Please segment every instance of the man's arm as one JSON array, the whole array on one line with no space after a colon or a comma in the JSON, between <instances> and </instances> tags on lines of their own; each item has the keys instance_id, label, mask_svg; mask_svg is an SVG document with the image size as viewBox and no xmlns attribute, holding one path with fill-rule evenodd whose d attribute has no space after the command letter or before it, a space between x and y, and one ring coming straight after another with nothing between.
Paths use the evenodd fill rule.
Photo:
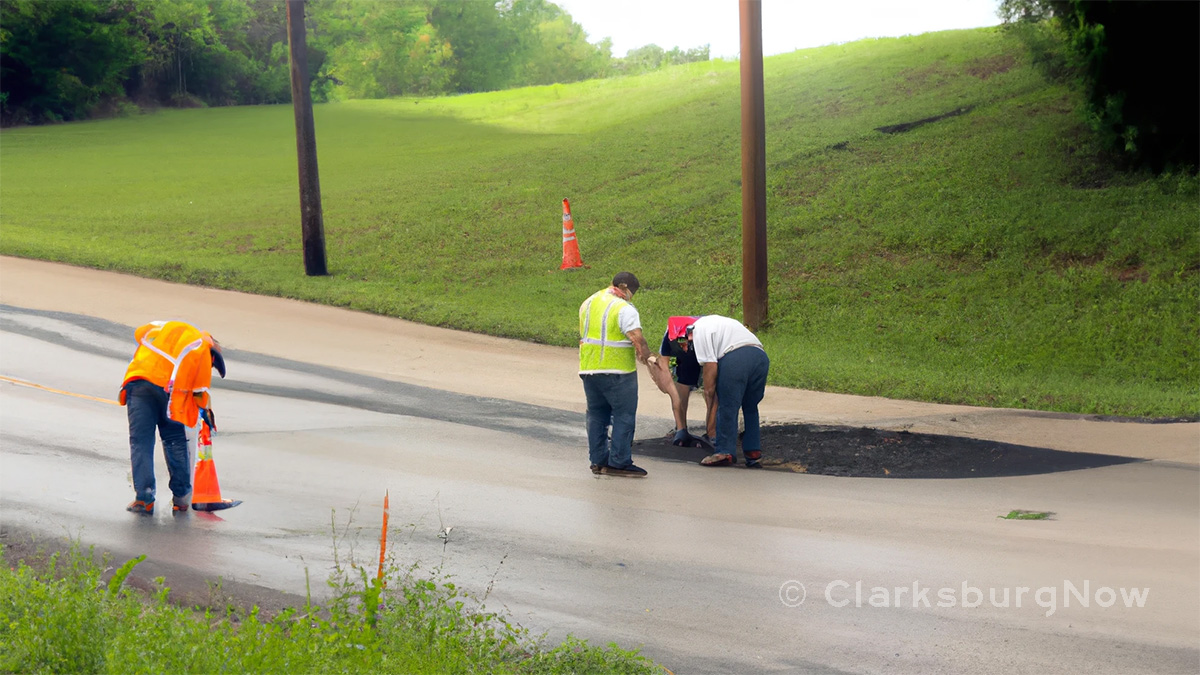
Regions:
<instances>
[{"instance_id":1,"label":"man's arm","mask_svg":"<svg viewBox=\"0 0 1200 675\"><path fill-rule=\"evenodd\" d=\"M670 398L672 412L676 425L676 429L686 429L686 412L687 402L686 398L690 389L684 385L679 385L673 380L668 363L670 357L652 354L647 365L651 376L657 387Z\"/></svg>"},{"instance_id":2,"label":"man's arm","mask_svg":"<svg viewBox=\"0 0 1200 675\"><path fill-rule=\"evenodd\" d=\"M640 328L627 332L626 335L633 343L635 350L637 359L640 363L648 365L648 360L651 354L651 352Z\"/></svg>"},{"instance_id":3,"label":"man's arm","mask_svg":"<svg viewBox=\"0 0 1200 675\"><path fill-rule=\"evenodd\" d=\"M687 413L691 388L687 385L672 382L677 394L673 402L672 410L675 417L677 429L687 429Z\"/></svg>"},{"instance_id":4,"label":"man's arm","mask_svg":"<svg viewBox=\"0 0 1200 675\"><path fill-rule=\"evenodd\" d=\"M718 364L714 362L702 363L702 371L703 385L706 403L706 423L708 436L712 439L716 439L716 413L718 404L717 389L717 380Z\"/></svg>"},{"instance_id":5,"label":"man's arm","mask_svg":"<svg viewBox=\"0 0 1200 675\"><path fill-rule=\"evenodd\" d=\"M201 351L194 351L187 357L193 360L187 365L196 369L191 372L190 387L196 406L203 409L211 408L211 397L209 393L212 383L212 377L213 363L211 351L204 349Z\"/></svg>"}]
</instances>

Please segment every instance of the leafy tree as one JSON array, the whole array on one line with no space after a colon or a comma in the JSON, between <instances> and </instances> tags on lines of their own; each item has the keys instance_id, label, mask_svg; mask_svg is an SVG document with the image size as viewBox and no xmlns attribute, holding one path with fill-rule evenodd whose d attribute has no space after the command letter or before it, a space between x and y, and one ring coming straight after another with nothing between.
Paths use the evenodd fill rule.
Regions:
<instances>
[{"instance_id":1,"label":"leafy tree","mask_svg":"<svg viewBox=\"0 0 1200 675\"><path fill-rule=\"evenodd\" d=\"M430 20L440 36L450 44L456 71L453 88L460 92L486 91L507 88L515 84L516 58L521 50L520 38L511 23L505 21L502 13L491 3L478 0L431 0Z\"/></svg>"},{"instance_id":2,"label":"leafy tree","mask_svg":"<svg viewBox=\"0 0 1200 675\"><path fill-rule=\"evenodd\" d=\"M105 101L133 100L142 105L224 105L289 102L290 96L285 4L277 0L4 0L0 6L0 108L5 123L79 119L96 113ZM495 90L519 85L575 81L615 73L610 40L589 44L586 33L566 12L549 0L307 0L308 62L316 102L333 96L378 97ZM665 51L649 45L629 60L625 71L637 71L709 57L707 48Z\"/></svg>"},{"instance_id":3,"label":"leafy tree","mask_svg":"<svg viewBox=\"0 0 1200 675\"><path fill-rule=\"evenodd\" d=\"M514 4L508 13L524 43L523 56L518 79L522 85L539 85L570 82L605 76L610 72L612 61L610 37L597 44L588 43L586 31L566 12L543 0L525 0Z\"/></svg>"},{"instance_id":4,"label":"leafy tree","mask_svg":"<svg viewBox=\"0 0 1200 675\"><path fill-rule=\"evenodd\" d=\"M329 49L328 77L344 86L346 94L351 97L376 98L409 94L434 94L448 92L454 74L453 61L454 52L427 20L428 6L423 2L412 0L385 0L366 2L360 0L341 0L325 3L316 15L315 30L319 35L317 43Z\"/></svg>"},{"instance_id":5,"label":"leafy tree","mask_svg":"<svg viewBox=\"0 0 1200 675\"><path fill-rule=\"evenodd\" d=\"M707 44L702 46L686 50L681 50L678 46L664 54L664 62L669 65L673 65L710 60L710 48Z\"/></svg>"},{"instance_id":6,"label":"leafy tree","mask_svg":"<svg viewBox=\"0 0 1200 675\"><path fill-rule=\"evenodd\" d=\"M628 51L624 58L619 60L617 70L625 74L637 74L657 69L664 64L665 51L656 44L651 44Z\"/></svg>"},{"instance_id":7,"label":"leafy tree","mask_svg":"<svg viewBox=\"0 0 1200 675\"><path fill-rule=\"evenodd\" d=\"M1045 21L1055 16L1056 12L1062 12L1068 3L1054 0L1001 0L997 10L997 14L1001 20L1007 24L1019 22L1034 23Z\"/></svg>"},{"instance_id":8,"label":"leafy tree","mask_svg":"<svg viewBox=\"0 0 1200 675\"><path fill-rule=\"evenodd\" d=\"M651 44L628 51L625 57L616 61L614 68L616 72L629 75L642 73L673 65L709 60L709 45L683 50L677 46L668 51L664 50L656 44Z\"/></svg>"},{"instance_id":9,"label":"leafy tree","mask_svg":"<svg viewBox=\"0 0 1200 675\"><path fill-rule=\"evenodd\" d=\"M123 95L122 82L129 68L144 58L146 44L129 21L128 5L124 3L89 0L62 0L55 2L37 2L30 0L5 0L0 6L0 80L4 85L3 120L4 124L82 119L105 98Z\"/></svg>"}]
</instances>

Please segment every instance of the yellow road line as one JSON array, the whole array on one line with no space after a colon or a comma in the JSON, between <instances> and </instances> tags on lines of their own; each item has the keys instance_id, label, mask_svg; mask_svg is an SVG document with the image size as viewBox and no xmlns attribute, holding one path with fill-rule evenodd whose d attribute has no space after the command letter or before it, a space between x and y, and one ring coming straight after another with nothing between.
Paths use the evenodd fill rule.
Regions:
<instances>
[{"instance_id":1,"label":"yellow road line","mask_svg":"<svg viewBox=\"0 0 1200 675\"><path fill-rule=\"evenodd\" d=\"M21 386L33 388L64 395L96 401L113 405L120 405L118 401L114 400L96 397L57 389L5 376L0 376L0 380Z\"/></svg>"}]
</instances>

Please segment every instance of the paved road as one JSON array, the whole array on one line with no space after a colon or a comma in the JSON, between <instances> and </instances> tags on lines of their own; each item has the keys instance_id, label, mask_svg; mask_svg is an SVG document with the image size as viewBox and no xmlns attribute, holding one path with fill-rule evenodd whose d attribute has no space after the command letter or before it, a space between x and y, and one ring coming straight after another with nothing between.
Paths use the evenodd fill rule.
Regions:
<instances>
[{"instance_id":1,"label":"paved road","mask_svg":"<svg viewBox=\"0 0 1200 675\"><path fill-rule=\"evenodd\" d=\"M390 491L395 562L439 569L479 596L491 585L488 607L506 610L532 630L636 647L678 672L1196 672L1200 667L1200 484L1195 463L1152 461L1084 471L1016 478L945 481L849 479L733 469L715 470L650 458L648 480L595 478L586 470L579 413L525 402L455 393L240 349L229 354L230 376L217 393L220 432L214 441L223 492L246 503L221 514L135 518L121 509L131 495L124 411L110 403L130 352L129 327L95 317L0 306L0 375L58 390L37 389L0 380L0 458L3 525L52 537L71 536L126 555L149 553L151 568L304 593L306 570L319 582L332 566L334 552L371 564L384 491ZM1014 507L1054 511L1051 522L1013 522L996 518ZM1149 589L1143 607L1126 608L1121 589ZM448 542L437 535L452 526Z\"/></svg>"}]
</instances>

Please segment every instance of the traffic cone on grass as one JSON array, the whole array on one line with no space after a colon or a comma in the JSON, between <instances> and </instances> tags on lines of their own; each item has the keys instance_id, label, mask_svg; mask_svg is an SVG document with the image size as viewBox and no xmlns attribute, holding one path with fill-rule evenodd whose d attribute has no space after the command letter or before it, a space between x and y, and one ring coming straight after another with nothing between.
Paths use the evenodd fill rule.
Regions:
<instances>
[{"instance_id":1,"label":"traffic cone on grass","mask_svg":"<svg viewBox=\"0 0 1200 675\"><path fill-rule=\"evenodd\" d=\"M207 419L203 419L200 427L198 454L193 484L192 501L192 510L203 511L215 511L231 508L241 504L241 500L222 499L214 461L212 455L211 428Z\"/></svg>"},{"instance_id":2,"label":"traffic cone on grass","mask_svg":"<svg viewBox=\"0 0 1200 675\"><path fill-rule=\"evenodd\" d=\"M562 231L563 253L563 260L559 270L579 268L585 267L582 262L568 200L563 198L563 227Z\"/></svg>"}]
</instances>

